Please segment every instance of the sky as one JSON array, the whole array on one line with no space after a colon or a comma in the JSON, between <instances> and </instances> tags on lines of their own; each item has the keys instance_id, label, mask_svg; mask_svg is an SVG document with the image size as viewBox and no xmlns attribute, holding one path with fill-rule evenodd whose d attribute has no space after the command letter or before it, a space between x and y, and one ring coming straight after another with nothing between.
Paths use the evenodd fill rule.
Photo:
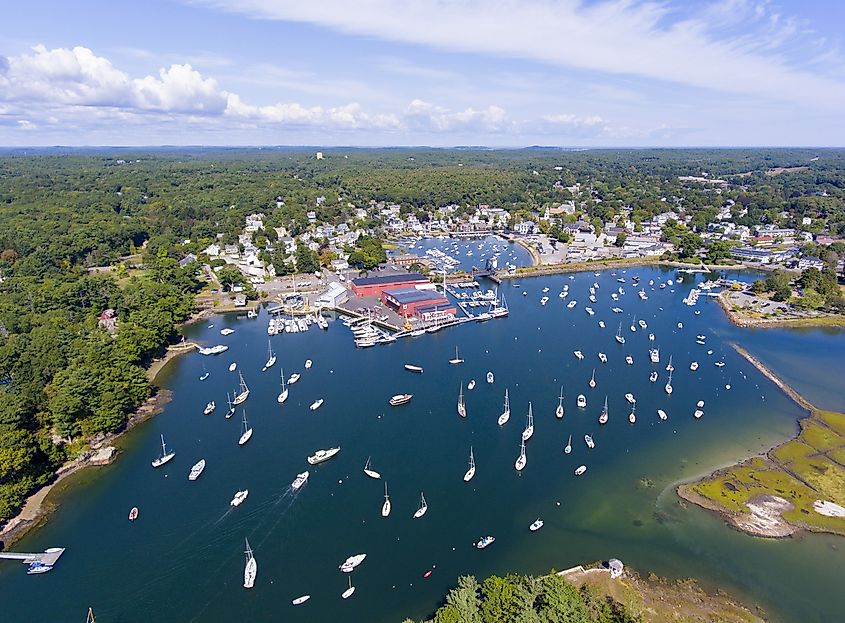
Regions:
<instances>
[{"instance_id":1,"label":"sky","mask_svg":"<svg viewBox=\"0 0 845 623\"><path fill-rule=\"evenodd\" d=\"M307 145L390 146L412 145L518 147L537 145L569 147L682 146L845 146L845 3L840 0L144 0L135 3L110 0L4 0L0 28L0 146Z\"/></svg>"}]
</instances>

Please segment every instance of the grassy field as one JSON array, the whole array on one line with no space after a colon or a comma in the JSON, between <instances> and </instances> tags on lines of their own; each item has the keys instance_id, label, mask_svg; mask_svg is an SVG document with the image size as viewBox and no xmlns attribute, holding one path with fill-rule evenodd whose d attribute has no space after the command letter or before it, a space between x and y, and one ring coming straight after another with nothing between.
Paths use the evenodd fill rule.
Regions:
<instances>
[{"instance_id":1,"label":"grassy field","mask_svg":"<svg viewBox=\"0 0 845 623\"><path fill-rule=\"evenodd\" d=\"M756 457L715 474L690 486L691 490L707 499L726 513L747 513L747 502L756 496L765 494L778 496L791 502L795 508L783 513L783 518L792 525L812 530L832 532L845 535L845 518L826 517L815 511L812 504L817 500L827 500L845 507L845 414L827 411L814 410L810 416L801 421L801 432L797 438L775 448L765 457Z\"/></svg>"}]
</instances>

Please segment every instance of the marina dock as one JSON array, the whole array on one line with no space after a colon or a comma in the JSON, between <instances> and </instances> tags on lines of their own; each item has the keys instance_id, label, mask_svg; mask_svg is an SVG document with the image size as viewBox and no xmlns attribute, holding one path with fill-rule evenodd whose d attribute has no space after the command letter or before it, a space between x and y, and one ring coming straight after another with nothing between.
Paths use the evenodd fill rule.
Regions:
<instances>
[{"instance_id":1,"label":"marina dock","mask_svg":"<svg viewBox=\"0 0 845 623\"><path fill-rule=\"evenodd\" d=\"M65 551L65 548L50 548L41 553L27 553L5 552L0 552L0 559L17 560L26 564L30 564L36 562L53 567L58 560Z\"/></svg>"}]
</instances>

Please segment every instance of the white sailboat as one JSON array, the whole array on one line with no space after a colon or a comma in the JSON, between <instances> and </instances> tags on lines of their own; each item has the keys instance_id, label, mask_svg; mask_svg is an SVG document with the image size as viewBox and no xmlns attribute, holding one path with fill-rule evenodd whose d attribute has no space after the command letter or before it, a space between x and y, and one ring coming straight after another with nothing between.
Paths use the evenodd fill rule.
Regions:
<instances>
[{"instance_id":1,"label":"white sailboat","mask_svg":"<svg viewBox=\"0 0 845 623\"><path fill-rule=\"evenodd\" d=\"M458 347L456 346L455 352L455 356L454 358L449 360L450 365L451 364L460 364L464 362L464 359L460 358L458 351Z\"/></svg>"},{"instance_id":2,"label":"white sailboat","mask_svg":"<svg viewBox=\"0 0 845 623\"><path fill-rule=\"evenodd\" d=\"M593 369L591 378L589 382L589 386L590 388L594 388L596 387L595 374L595 369Z\"/></svg>"},{"instance_id":3,"label":"white sailboat","mask_svg":"<svg viewBox=\"0 0 845 623\"><path fill-rule=\"evenodd\" d=\"M461 417L465 418L467 414L466 412L466 408L463 395L463 382L460 388L459 396L457 404L457 412Z\"/></svg>"},{"instance_id":4,"label":"white sailboat","mask_svg":"<svg viewBox=\"0 0 845 623\"><path fill-rule=\"evenodd\" d=\"M257 573L257 562L254 556L247 539L245 539L246 545L246 562L244 572L244 581L243 586L248 589L253 588Z\"/></svg>"},{"instance_id":5,"label":"white sailboat","mask_svg":"<svg viewBox=\"0 0 845 623\"><path fill-rule=\"evenodd\" d=\"M515 462L515 467L516 471L522 471L527 463L527 458L525 450L525 439L523 438L520 443L520 453L518 457Z\"/></svg>"},{"instance_id":6,"label":"white sailboat","mask_svg":"<svg viewBox=\"0 0 845 623\"><path fill-rule=\"evenodd\" d=\"M348 576L348 583L349 587L341 594L342 599L347 599L352 596L352 595L355 591L356 587L352 586L351 581L351 576Z\"/></svg>"},{"instance_id":7,"label":"white sailboat","mask_svg":"<svg viewBox=\"0 0 845 623\"><path fill-rule=\"evenodd\" d=\"M670 395L672 394L673 390L671 383L672 379L672 371L670 371L669 376L669 378L664 388L665 392Z\"/></svg>"},{"instance_id":8,"label":"white sailboat","mask_svg":"<svg viewBox=\"0 0 845 623\"><path fill-rule=\"evenodd\" d=\"M534 430L534 423L533 418L532 405L529 400L529 407L526 426L522 433L522 440L525 441L529 440L533 436Z\"/></svg>"},{"instance_id":9,"label":"white sailboat","mask_svg":"<svg viewBox=\"0 0 845 623\"><path fill-rule=\"evenodd\" d=\"M564 453L568 454L571 453L572 447L572 436L570 433L567 444L564 449Z\"/></svg>"},{"instance_id":10,"label":"white sailboat","mask_svg":"<svg viewBox=\"0 0 845 623\"><path fill-rule=\"evenodd\" d=\"M277 358L272 349L272 346L270 340L268 340L268 359L263 369L265 370L273 366L276 362Z\"/></svg>"},{"instance_id":11,"label":"white sailboat","mask_svg":"<svg viewBox=\"0 0 845 623\"><path fill-rule=\"evenodd\" d=\"M232 404L236 406L241 404L247 400L249 396L250 392L248 387L245 382L241 372L239 372L239 377L240 385L239 390L232 402Z\"/></svg>"},{"instance_id":12,"label":"white sailboat","mask_svg":"<svg viewBox=\"0 0 845 623\"><path fill-rule=\"evenodd\" d=\"M371 478L376 479L380 479L382 474L370 468L371 461L371 457L368 457L367 461L363 469L364 473Z\"/></svg>"},{"instance_id":13,"label":"white sailboat","mask_svg":"<svg viewBox=\"0 0 845 623\"><path fill-rule=\"evenodd\" d=\"M622 324L620 321L619 326L615 339L619 344L625 344L625 337L621 335L621 330Z\"/></svg>"},{"instance_id":14,"label":"white sailboat","mask_svg":"<svg viewBox=\"0 0 845 623\"><path fill-rule=\"evenodd\" d=\"M225 415L225 419L229 419L230 418L234 415L235 411L231 398L228 392L227 393L227 403L229 407L226 414Z\"/></svg>"},{"instance_id":15,"label":"white sailboat","mask_svg":"<svg viewBox=\"0 0 845 623\"><path fill-rule=\"evenodd\" d=\"M672 372L674 368L673 364L672 363L672 355L670 355L669 361L666 367L666 370L670 372Z\"/></svg>"},{"instance_id":16,"label":"white sailboat","mask_svg":"<svg viewBox=\"0 0 845 623\"><path fill-rule=\"evenodd\" d=\"M561 386L561 390L559 398L559 403L556 409L555 414L558 419L563 418L565 411L563 405L563 386Z\"/></svg>"},{"instance_id":17,"label":"white sailboat","mask_svg":"<svg viewBox=\"0 0 845 623\"><path fill-rule=\"evenodd\" d=\"M633 403L631 408L631 412L628 417L630 423L633 424L636 422L636 418L635 411L636 403Z\"/></svg>"},{"instance_id":18,"label":"white sailboat","mask_svg":"<svg viewBox=\"0 0 845 623\"><path fill-rule=\"evenodd\" d=\"M151 465L155 468L159 467L163 465L169 461L175 456L175 452L173 451L168 452L166 446L164 438L162 433L161 438L161 452L158 458L152 461Z\"/></svg>"},{"instance_id":19,"label":"white sailboat","mask_svg":"<svg viewBox=\"0 0 845 623\"><path fill-rule=\"evenodd\" d=\"M423 493L421 491L421 500L419 509L414 513L413 518L419 518L423 516L427 511L428 506Z\"/></svg>"},{"instance_id":20,"label":"white sailboat","mask_svg":"<svg viewBox=\"0 0 845 623\"><path fill-rule=\"evenodd\" d=\"M473 448L471 447L468 468L463 478L465 482L469 482L474 476L476 472L476 466L474 458Z\"/></svg>"},{"instance_id":21,"label":"white sailboat","mask_svg":"<svg viewBox=\"0 0 845 623\"><path fill-rule=\"evenodd\" d=\"M388 486L385 480L385 490L384 501L381 512L381 517L388 517L391 511L391 504L388 493Z\"/></svg>"},{"instance_id":22,"label":"white sailboat","mask_svg":"<svg viewBox=\"0 0 845 623\"><path fill-rule=\"evenodd\" d=\"M287 400L288 396L288 388L286 387L285 380L284 371L282 367L281 372L281 391L277 398L277 403L283 403Z\"/></svg>"},{"instance_id":23,"label":"white sailboat","mask_svg":"<svg viewBox=\"0 0 845 623\"><path fill-rule=\"evenodd\" d=\"M510 407L509 402L508 391L506 388L505 395L504 406L502 414L498 417L498 425L501 426L505 424L509 420L510 414Z\"/></svg>"},{"instance_id":24,"label":"white sailboat","mask_svg":"<svg viewBox=\"0 0 845 623\"><path fill-rule=\"evenodd\" d=\"M606 424L609 418L608 407L608 400L606 395L604 406L600 415L598 419L599 424Z\"/></svg>"},{"instance_id":25,"label":"white sailboat","mask_svg":"<svg viewBox=\"0 0 845 623\"><path fill-rule=\"evenodd\" d=\"M238 444L243 445L249 441L252 435L253 431L249 425L247 421L245 409L243 413L242 424L242 433L239 439Z\"/></svg>"}]
</instances>

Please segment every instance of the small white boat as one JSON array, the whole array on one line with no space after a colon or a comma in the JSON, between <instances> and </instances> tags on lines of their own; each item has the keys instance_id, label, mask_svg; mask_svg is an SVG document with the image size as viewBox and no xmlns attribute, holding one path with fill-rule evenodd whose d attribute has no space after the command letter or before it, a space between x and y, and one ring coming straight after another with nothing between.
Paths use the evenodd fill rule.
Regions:
<instances>
[{"instance_id":1,"label":"small white boat","mask_svg":"<svg viewBox=\"0 0 845 623\"><path fill-rule=\"evenodd\" d=\"M387 518L391 511L391 504L388 493L388 486L385 480L385 489L384 502L381 511L381 516Z\"/></svg>"},{"instance_id":2,"label":"small white boat","mask_svg":"<svg viewBox=\"0 0 845 623\"><path fill-rule=\"evenodd\" d=\"M392 406L397 406L409 402L413 396L412 394L400 394L392 396L389 400L389 404Z\"/></svg>"},{"instance_id":3,"label":"small white boat","mask_svg":"<svg viewBox=\"0 0 845 623\"><path fill-rule=\"evenodd\" d=\"M315 465L328 460L335 456L340 451L341 447L333 447L335 448L323 449L317 450L315 453L307 458L308 464Z\"/></svg>"},{"instance_id":4,"label":"small white boat","mask_svg":"<svg viewBox=\"0 0 845 623\"><path fill-rule=\"evenodd\" d=\"M630 423L633 424L636 422L635 408L636 406L634 403L632 406L632 410L628 417Z\"/></svg>"},{"instance_id":5,"label":"small white boat","mask_svg":"<svg viewBox=\"0 0 845 623\"><path fill-rule=\"evenodd\" d=\"M713 364L717 367L721 368L725 366L726 364L722 361L718 361Z\"/></svg>"},{"instance_id":6,"label":"small white boat","mask_svg":"<svg viewBox=\"0 0 845 623\"><path fill-rule=\"evenodd\" d=\"M421 493L421 499L420 506L413 516L414 519L423 517L427 511L427 503L422 492Z\"/></svg>"},{"instance_id":7,"label":"small white boat","mask_svg":"<svg viewBox=\"0 0 845 623\"><path fill-rule=\"evenodd\" d=\"M510 407L509 403L508 390L506 389L505 393L505 397L503 411L499 417L497 422L499 426L503 425L509 420L510 414Z\"/></svg>"},{"instance_id":8,"label":"small white boat","mask_svg":"<svg viewBox=\"0 0 845 623\"><path fill-rule=\"evenodd\" d=\"M590 388L594 388L596 387L595 374L595 369L593 369L591 378L588 384Z\"/></svg>"},{"instance_id":9,"label":"small white boat","mask_svg":"<svg viewBox=\"0 0 845 623\"><path fill-rule=\"evenodd\" d=\"M591 449L595 448L595 444L593 438L588 434L587 433L584 437L585 442L588 448Z\"/></svg>"},{"instance_id":10,"label":"small white boat","mask_svg":"<svg viewBox=\"0 0 845 623\"><path fill-rule=\"evenodd\" d=\"M633 365L634 362L632 357L631 355L627 355L625 359L626 363L629 365Z\"/></svg>"},{"instance_id":11,"label":"small white boat","mask_svg":"<svg viewBox=\"0 0 845 623\"><path fill-rule=\"evenodd\" d=\"M625 398L629 403L634 404L636 401L632 393L625 393Z\"/></svg>"},{"instance_id":12,"label":"small white boat","mask_svg":"<svg viewBox=\"0 0 845 623\"><path fill-rule=\"evenodd\" d=\"M315 411L321 407L325 400L321 398L315 401L309 406L310 410Z\"/></svg>"},{"instance_id":13,"label":"small white boat","mask_svg":"<svg viewBox=\"0 0 845 623\"><path fill-rule=\"evenodd\" d=\"M289 377L288 381L288 385L291 385L296 383L301 378L299 373L294 373Z\"/></svg>"},{"instance_id":14,"label":"small white boat","mask_svg":"<svg viewBox=\"0 0 845 623\"><path fill-rule=\"evenodd\" d=\"M410 364L405 364L404 366L405 370L417 373L421 373L423 372L423 368L422 367Z\"/></svg>"},{"instance_id":15,"label":"small white boat","mask_svg":"<svg viewBox=\"0 0 845 623\"><path fill-rule=\"evenodd\" d=\"M243 490L241 491L237 491L230 503L231 506L236 507L240 505L244 502L248 495L249 491L247 490Z\"/></svg>"},{"instance_id":16,"label":"small white boat","mask_svg":"<svg viewBox=\"0 0 845 623\"><path fill-rule=\"evenodd\" d=\"M253 588L257 573L257 563L247 539L246 541L246 562L244 572L244 581L243 586L248 589Z\"/></svg>"},{"instance_id":17,"label":"small white boat","mask_svg":"<svg viewBox=\"0 0 845 623\"><path fill-rule=\"evenodd\" d=\"M575 469L574 473L577 477L583 474L587 471L587 469L586 465L582 465Z\"/></svg>"},{"instance_id":18,"label":"small white boat","mask_svg":"<svg viewBox=\"0 0 845 623\"><path fill-rule=\"evenodd\" d=\"M473 390L475 388L476 384L475 380L473 379L471 379L467 386L468 391L469 390Z\"/></svg>"},{"instance_id":19,"label":"small white boat","mask_svg":"<svg viewBox=\"0 0 845 623\"><path fill-rule=\"evenodd\" d=\"M299 473L291 484L292 490L297 490L303 486L307 481L310 475L307 469L305 472Z\"/></svg>"},{"instance_id":20,"label":"small white boat","mask_svg":"<svg viewBox=\"0 0 845 623\"><path fill-rule=\"evenodd\" d=\"M361 554L353 555L348 557L338 568L344 573L350 573L366 559L367 555L365 552Z\"/></svg>"},{"instance_id":21,"label":"small white boat","mask_svg":"<svg viewBox=\"0 0 845 623\"><path fill-rule=\"evenodd\" d=\"M292 605L300 605L304 603L309 600L311 596L306 594L292 600Z\"/></svg>"},{"instance_id":22,"label":"small white boat","mask_svg":"<svg viewBox=\"0 0 845 623\"><path fill-rule=\"evenodd\" d=\"M603 425L607 423L609 418L608 405L608 400L607 395L605 401L601 414L598 419L599 424Z\"/></svg>"},{"instance_id":23,"label":"small white boat","mask_svg":"<svg viewBox=\"0 0 845 623\"><path fill-rule=\"evenodd\" d=\"M249 441L251 437L253 432L252 427L248 424L245 412L244 410L242 421L242 433L239 439L238 444L243 445Z\"/></svg>"},{"instance_id":24,"label":"small white boat","mask_svg":"<svg viewBox=\"0 0 845 623\"><path fill-rule=\"evenodd\" d=\"M568 309L572 309L577 305L577 301L573 300L568 303L567 306Z\"/></svg>"},{"instance_id":25,"label":"small white boat","mask_svg":"<svg viewBox=\"0 0 845 623\"><path fill-rule=\"evenodd\" d=\"M559 403L555 411L556 418L560 419L564 417L565 411L563 405L563 388L562 386L559 398Z\"/></svg>"},{"instance_id":26,"label":"small white boat","mask_svg":"<svg viewBox=\"0 0 845 623\"><path fill-rule=\"evenodd\" d=\"M305 369L309 369L312 367L313 363L311 359L307 359L304 365Z\"/></svg>"},{"instance_id":27,"label":"small white boat","mask_svg":"<svg viewBox=\"0 0 845 623\"><path fill-rule=\"evenodd\" d=\"M649 379L652 383L656 382L658 378L658 372L653 370L650 374Z\"/></svg>"},{"instance_id":28,"label":"small white boat","mask_svg":"<svg viewBox=\"0 0 845 623\"><path fill-rule=\"evenodd\" d=\"M544 523L541 519L537 518L529 527L529 530L533 532L537 531L543 527Z\"/></svg>"},{"instance_id":29,"label":"small white boat","mask_svg":"<svg viewBox=\"0 0 845 623\"><path fill-rule=\"evenodd\" d=\"M679 329L683 329L683 324L682 322L678 322L677 324L677 328Z\"/></svg>"},{"instance_id":30,"label":"small white boat","mask_svg":"<svg viewBox=\"0 0 845 623\"><path fill-rule=\"evenodd\" d=\"M659 348L655 348L653 349L649 349L649 351L650 361L655 364L659 363L660 361L659 352Z\"/></svg>"},{"instance_id":31,"label":"small white boat","mask_svg":"<svg viewBox=\"0 0 845 623\"><path fill-rule=\"evenodd\" d=\"M236 331L230 328L225 328L221 330L220 329L220 334L224 336L227 336L232 334Z\"/></svg>"},{"instance_id":32,"label":"small white boat","mask_svg":"<svg viewBox=\"0 0 845 623\"><path fill-rule=\"evenodd\" d=\"M213 401L209 401L203 411L203 415L208 415L212 413L215 409L217 404Z\"/></svg>"},{"instance_id":33,"label":"small white boat","mask_svg":"<svg viewBox=\"0 0 845 623\"><path fill-rule=\"evenodd\" d=\"M670 370L669 378L665 386L664 387L665 392L670 395L672 394L673 390L673 388L671 384L672 378L672 373Z\"/></svg>"},{"instance_id":34,"label":"small white boat","mask_svg":"<svg viewBox=\"0 0 845 623\"><path fill-rule=\"evenodd\" d=\"M521 435L523 441L527 441L533 436L534 430L534 424L533 417L532 404L529 400L529 410L528 410L526 426Z\"/></svg>"},{"instance_id":35,"label":"small white boat","mask_svg":"<svg viewBox=\"0 0 845 623\"><path fill-rule=\"evenodd\" d=\"M599 360L603 363L607 363L608 359L606 354L602 352L599 352L598 355Z\"/></svg>"},{"instance_id":36,"label":"small white boat","mask_svg":"<svg viewBox=\"0 0 845 623\"><path fill-rule=\"evenodd\" d=\"M486 375L486 380L488 384L493 384L494 382L494 376L492 372L488 371Z\"/></svg>"},{"instance_id":37,"label":"small white boat","mask_svg":"<svg viewBox=\"0 0 845 623\"><path fill-rule=\"evenodd\" d=\"M204 459L200 459L191 469L188 477L190 481L195 481L202 473L206 466L206 462Z\"/></svg>"},{"instance_id":38,"label":"small white boat","mask_svg":"<svg viewBox=\"0 0 845 623\"><path fill-rule=\"evenodd\" d=\"M649 341L652 341L652 343L655 339L655 335L652 333L650 333L648 337L649 337Z\"/></svg>"},{"instance_id":39,"label":"small white boat","mask_svg":"<svg viewBox=\"0 0 845 623\"><path fill-rule=\"evenodd\" d=\"M474 476L476 472L476 466L472 446L471 448L468 467L463 478L464 482L469 482Z\"/></svg>"},{"instance_id":40,"label":"small white boat","mask_svg":"<svg viewBox=\"0 0 845 623\"><path fill-rule=\"evenodd\" d=\"M579 394L576 400L576 404L578 408L585 408L587 405L586 397L582 394Z\"/></svg>"},{"instance_id":41,"label":"small white boat","mask_svg":"<svg viewBox=\"0 0 845 623\"><path fill-rule=\"evenodd\" d=\"M567 444L564 449L564 453L566 454L570 454L572 449L572 436L570 433Z\"/></svg>"},{"instance_id":42,"label":"small white boat","mask_svg":"<svg viewBox=\"0 0 845 623\"><path fill-rule=\"evenodd\" d=\"M694 361L690 363L690 369L691 371L695 371L697 370L699 366L698 362Z\"/></svg>"},{"instance_id":43,"label":"small white boat","mask_svg":"<svg viewBox=\"0 0 845 623\"><path fill-rule=\"evenodd\" d=\"M371 464L371 457L368 458L364 467L363 470L364 473L371 478L376 479L380 479L382 474L370 468Z\"/></svg>"},{"instance_id":44,"label":"small white boat","mask_svg":"<svg viewBox=\"0 0 845 623\"><path fill-rule=\"evenodd\" d=\"M644 320L640 319L638 322L638 324L641 329L645 329L647 328L647 324Z\"/></svg>"},{"instance_id":45,"label":"small white boat","mask_svg":"<svg viewBox=\"0 0 845 623\"><path fill-rule=\"evenodd\" d=\"M479 541L474 544L477 549L483 549L489 546L495 541L495 537L487 535L489 536L482 537Z\"/></svg>"},{"instance_id":46,"label":"small white boat","mask_svg":"<svg viewBox=\"0 0 845 623\"><path fill-rule=\"evenodd\" d=\"M233 362L229 365L228 370L231 372L235 371L237 368L237 363L235 362Z\"/></svg>"},{"instance_id":47,"label":"small white boat","mask_svg":"<svg viewBox=\"0 0 845 623\"><path fill-rule=\"evenodd\" d=\"M351 576L348 576L348 587L341 595L342 599L347 599L352 596L355 591L356 587L351 584Z\"/></svg>"},{"instance_id":48,"label":"small white boat","mask_svg":"<svg viewBox=\"0 0 845 623\"><path fill-rule=\"evenodd\" d=\"M575 353L574 354L577 359L582 360L584 359L584 356L582 352L583 351L577 350L573 352Z\"/></svg>"},{"instance_id":49,"label":"small white boat","mask_svg":"<svg viewBox=\"0 0 845 623\"><path fill-rule=\"evenodd\" d=\"M702 410L698 409L696 411L695 409L694 416L697 420L698 419L702 417L704 413Z\"/></svg>"},{"instance_id":50,"label":"small white boat","mask_svg":"<svg viewBox=\"0 0 845 623\"><path fill-rule=\"evenodd\" d=\"M161 435L161 452L158 458L152 461L151 463L154 468L160 467L168 462L175 456L175 452L172 451L168 452L167 450L165 441L163 435Z\"/></svg>"},{"instance_id":51,"label":"small white boat","mask_svg":"<svg viewBox=\"0 0 845 623\"><path fill-rule=\"evenodd\" d=\"M203 371L205 372L203 374L199 376L199 380L202 381L206 380L210 375L211 374L207 371Z\"/></svg>"},{"instance_id":52,"label":"small white boat","mask_svg":"<svg viewBox=\"0 0 845 623\"><path fill-rule=\"evenodd\" d=\"M660 420L665 421L668 417L665 411L661 409L656 410L658 415L660 419Z\"/></svg>"},{"instance_id":53,"label":"small white boat","mask_svg":"<svg viewBox=\"0 0 845 623\"><path fill-rule=\"evenodd\" d=\"M599 327L602 328L606 328L606 325L604 321L602 320L601 319L598 323Z\"/></svg>"},{"instance_id":54,"label":"small white boat","mask_svg":"<svg viewBox=\"0 0 845 623\"><path fill-rule=\"evenodd\" d=\"M697 407L699 408L703 408L705 405L705 404L704 400L699 400L697 403Z\"/></svg>"}]
</instances>

